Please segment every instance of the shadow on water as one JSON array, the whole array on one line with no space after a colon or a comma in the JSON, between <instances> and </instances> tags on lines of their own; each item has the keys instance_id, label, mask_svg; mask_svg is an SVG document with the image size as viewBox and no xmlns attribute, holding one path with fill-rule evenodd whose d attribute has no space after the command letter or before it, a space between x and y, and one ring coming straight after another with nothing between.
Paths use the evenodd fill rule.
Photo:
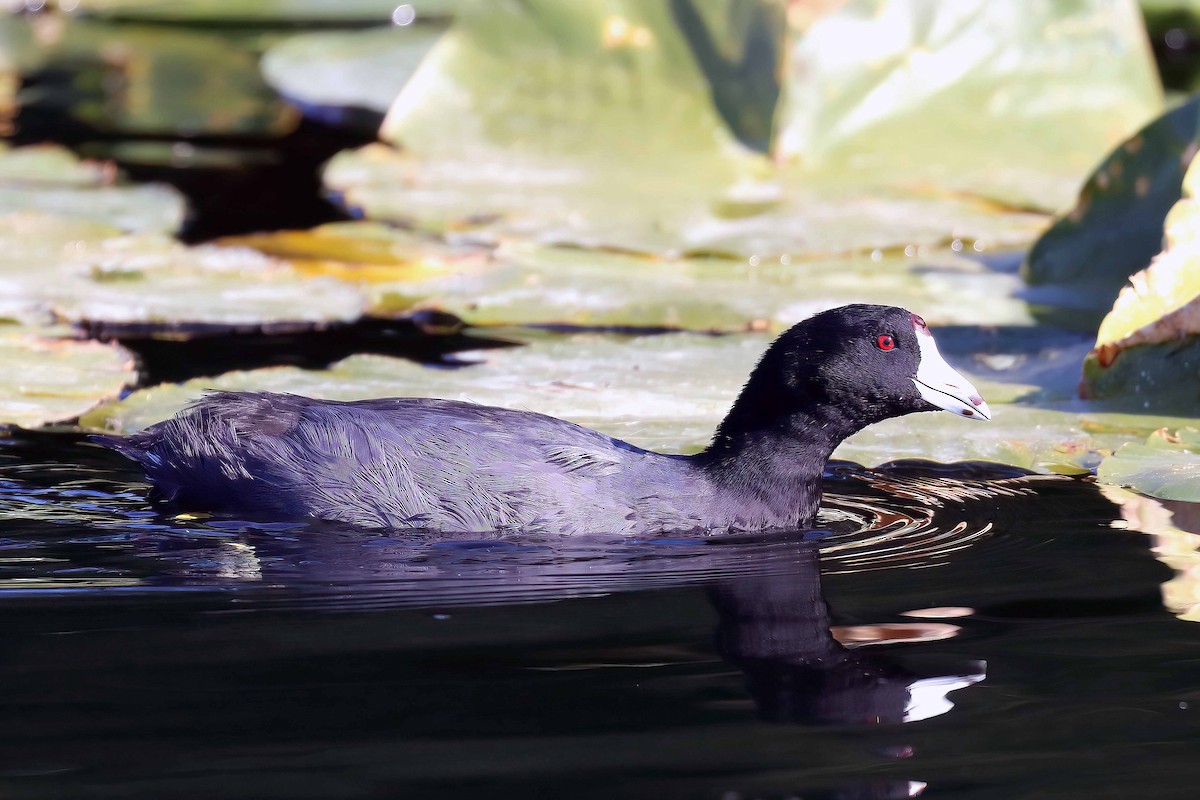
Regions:
<instances>
[{"instance_id":1,"label":"shadow on water","mask_svg":"<svg viewBox=\"0 0 1200 800\"><path fill-rule=\"evenodd\" d=\"M735 539L446 537L359 531L313 523L160 517L144 503L145 485L114 455L62 435L20 434L0 445L0 626L0 788L11 797L469 797L789 797L872 798L917 796L928 787L980 797L1011 797L1064 776L1094 790L1130 772L1123 753L1162 767L1174 749L1194 741L1200 727L1179 705L1195 701L1192 631L1162 608L1159 585L1170 576L1139 535L1112 528L1122 511L1086 481L1018 474L988 465L905 462L870 471L845 463L830 468L821 530ZM1141 766L1129 778L1148 791L1172 784ZM1121 652L1121 669L1097 671L1088 666L1108 651Z\"/></svg>"}]
</instances>

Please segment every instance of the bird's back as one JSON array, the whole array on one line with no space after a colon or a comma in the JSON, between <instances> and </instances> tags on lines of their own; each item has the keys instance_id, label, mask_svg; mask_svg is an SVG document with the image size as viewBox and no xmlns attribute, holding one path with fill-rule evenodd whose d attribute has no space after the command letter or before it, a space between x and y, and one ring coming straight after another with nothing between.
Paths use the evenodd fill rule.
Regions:
<instances>
[{"instance_id":1,"label":"bird's back","mask_svg":"<svg viewBox=\"0 0 1200 800\"><path fill-rule=\"evenodd\" d=\"M478 531L517 528L570 533L583 531L620 532L688 529L705 526L701 507L711 488L687 460L648 452L574 424L539 414L452 401L416 398L392 398L343 403L282 394L226 392L210 394L179 415L129 437L97 437L142 465L162 498L181 506L314 516L369 527Z\"/></svg>"}]
</instances>

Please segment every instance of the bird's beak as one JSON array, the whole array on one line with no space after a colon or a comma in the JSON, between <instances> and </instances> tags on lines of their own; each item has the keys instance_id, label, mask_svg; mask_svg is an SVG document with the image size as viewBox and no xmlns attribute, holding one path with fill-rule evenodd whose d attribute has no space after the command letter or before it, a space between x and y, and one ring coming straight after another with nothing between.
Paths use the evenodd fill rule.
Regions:
<instances>
[{"instance_id":1,"label":"bird's beak","mask_svg":"<svg viewBox=\"0 0 1200 800\"><path fill-rule=\"evenodd\" d=\"M979 420L988 420L992 417L989 408L972 384L945 361L939 352L933 337L923 325L915 327L920 350L920 361L914 382L922 397L934 406L968 418Z\"/></svg>"}]
</instances>

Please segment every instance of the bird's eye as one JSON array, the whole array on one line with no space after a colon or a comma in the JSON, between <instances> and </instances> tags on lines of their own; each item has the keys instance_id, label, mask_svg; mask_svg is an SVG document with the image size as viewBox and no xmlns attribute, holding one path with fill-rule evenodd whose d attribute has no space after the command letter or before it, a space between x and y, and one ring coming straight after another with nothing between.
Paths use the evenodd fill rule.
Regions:
<instances>
[{"instance_id":1,"label":"bird's eye","mask_svg":"<svg viewBox=\"0 0 1200 800\"><path fill-rule=\"evenodd\" d=\"M879 336L877 340L877 346L884 351L889 351L895 348L895 342L892 336L884 334Z\"/></svg>"}]
</instances>

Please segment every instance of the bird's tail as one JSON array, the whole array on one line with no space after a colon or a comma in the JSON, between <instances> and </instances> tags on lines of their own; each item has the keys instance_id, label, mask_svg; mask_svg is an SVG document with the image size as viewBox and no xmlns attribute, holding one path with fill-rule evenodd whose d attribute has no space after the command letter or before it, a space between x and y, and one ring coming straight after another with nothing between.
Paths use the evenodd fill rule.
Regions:
<instances>
[{"instance_id":1,"label":"bird's tail","mask_svg":"<svg viewBox=\"0 0 1200 800\"><path fill-rule=\"evenodd\" d=\"M148 469L156 465L157 459L148 447L149 443L142 437L136 435L126 436L99 434L87 436L90 441L112 450Z\"/></svg>"}]
</instances>

